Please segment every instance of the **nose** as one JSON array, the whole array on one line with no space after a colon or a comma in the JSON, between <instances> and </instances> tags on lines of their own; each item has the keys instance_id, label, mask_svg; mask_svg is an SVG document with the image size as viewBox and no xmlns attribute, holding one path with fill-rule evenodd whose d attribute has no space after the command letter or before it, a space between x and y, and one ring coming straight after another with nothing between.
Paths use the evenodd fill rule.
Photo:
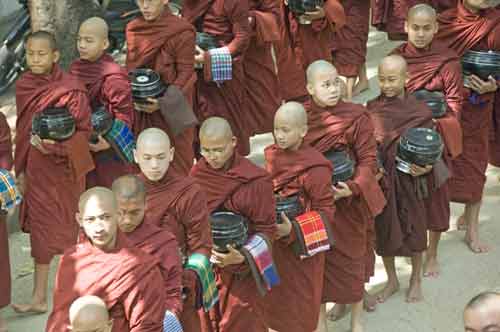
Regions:
<instances>
[{"instance_id":1,"label":"nose","mask_svg":"<svg viewBox=\"0 0 500 332\"><path fill-rule=\"evenodd\" d=\"M156 159L152 159L151 164L152 169L157 169L159 165L158 161Z\"/></svg>"}]
</instances>

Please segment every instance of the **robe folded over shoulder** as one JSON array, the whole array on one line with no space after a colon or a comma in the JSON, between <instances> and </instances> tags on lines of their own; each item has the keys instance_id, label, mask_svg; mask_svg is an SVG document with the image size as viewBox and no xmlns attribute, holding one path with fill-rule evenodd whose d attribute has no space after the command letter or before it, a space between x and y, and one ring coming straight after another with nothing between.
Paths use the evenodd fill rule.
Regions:
<instances>
[{"instance_id":1,"label":"robe folded over shoulder","mask_svg":"<svg viewBox=\"0 0 500 332\"><path fill-rule=\"evenodd\" d=\"M346 23L341 29L336 29L332 43L333 62L340 75L348 77L358 76L360 67L364 65L366 61L367 45L369 29L370 11L370 2L366 0L346 0L342 2L346 16Z\"/></svg>"},{"instance_id":2,"label":"robe folded over shoulder","mask_svg":"<svg viewBox=\"0 0 500 332\"><path fill-rule=\"evenodd\" d=\"M114 118L122 121L131 129L134 122L134 112L132 100L130 83L126 70L116 63L110 55L106 54L93 63L82 59L75 60L71 65L69 69L70 74L74 75L88 90L91 106L93 110L97 107L102 105ZM87 175L87 188L98 186L110 187L113 181L117 178L128 173L130 169L129 165L125 164L111 149L105 151L101 151L93 154L95 166L95 170Z\"/></svg>"},{"instance_id":3,"label":"robe folded over shoulder","mask_svg":"<svg viewBox=\"0 0 500 332\"><path fill-rule=\"evenodd\" d=\"M325 259L324 252L302 260L295 254L292 245L298 239L292 230L290 235L275 242L273 248L273 255L281 280L280 284L274 287L269 294L259 300L259 308L267 324L272 330L292 332L314 331L317 325L322 294ZM266 167L272 178L275 195L282 197L298 195L306 212L313 211L320 212L327 222L334 223L333 191L331 184L332 167L330 162L320 153L308 145L302 145L297 151L285 151L273 144L265 149ZM286 303L294 304L284 307Z\"/></svg>"},{"instance_id":4,"label":"robe folded over shoulder","mask_svg":"<svg viewBox=\"0 0 500 332\"><path fill-rule=\"evenodd\" d=\"M158 259L159 263L159 267L164 281L163 288L165 295L164 311L169 310L179 317L182 311L182 296L181 292L182 286L182 272L181 259L179 256L178 244L174 234L168 231L151 224L144 222L133 231L129 233L124 233L124 235L133 246Z\"/></svg>"},{"instance_id":5,"label":"robe folded over shoulder","mask_svg":"<svg viewBox=\"0 0 500 332\"><path fill-rule=\"evenodd\" d=\"M195 41L195 32L193 27L186 21L172 14L166 5L163 15L153 22L149 22L140 17L136 18L127 25L126 33L127 45L127 70L131 70L139 68L150 68L159 74L163 82L168 85L173 85L181 89L189 104L193 105L195 85L197 79L194 69ZM167 109L160 99L160 110L150 114L143 112L136 112L135 117L134 132L137 136L145 128L156 127L162 129L170 136L176 149L176 153L172 166L179 171L187 175L193 163L194 156L193 143L196 123L193 123L178 134L173 135L179 123L171 123L162 114L172 111ZM185 112L192 112L186 108Z\"/></svg>"},{"instance_id":6,"label":"robe folded over shoulder","mask_svg":"<svg viewBox=\"0 0 500 332\"><path fill-rule=\"evenodd\" d=\"M108 252L104 252L92 245L87 239L66 251L61 258L57 271L53 295L53 308L46 325L46 332L55 332L66 331L69 321L69 307L74 300L85 295L94 295L100 297L106 304L113 322L112 332L155 332L162 331L163 319L165 311L165 292L158 291L164 288L164 281L160 271L158 259L136 248L126 239L124 235L118 232L116 242L116 248Z\"/></svg>"},{"instance_id":7,"label":"robe folded over shoulder","mask_svg":"<svg viewBox=\"0 0 500 332\"><path fill-rule=\"evenodd\" d=\"M10 304L11 298L11 277L8 240L7 219L7 211L0 211L0 274L2 277L0 281L0 309ZM4 114L0 112L0 168L8 170L12 169L13 163L12 150L11 131Z\"/></svg>"},{"instance_id":8,"label":"robe folded over shoulder","mask_svg":"<svg viewBox=\"0 0 500 332\"><path fill-rule=\"evenodd\" d=\"M375 137L380 147L378 147L385 171L385 176L380 180L387 199L387 205L381 214L377 216L375 222L377 246L377 254L384 257L389 256L410 256L414 253L424 251L427 246L426 208L424 199L427 193L434 189L429 185L435 176L435 167L431 173L415 178L396 169L396 154L400 136L411 128L421 127L432 128L432 112L424 103L417 101L414 96L409 95L403 98L388 98L380 96L367 104L375 129Z\"/></svg>"},{"instance_id":9,"label":"robe folded over shoulder","mask_svg":"<svg viewBox=\"0 0 500 332\"><path fill-rule=\"evenodd\" d=\"M246 109L246 83L245 72L243 63L245 54L250 43L251 36L249 24L249 2L237 0L185 0L183 4L182 15L189 23L193 24L198 32L205 32L215 37L219 47L227 47L232 59L231 69L232 73L232 79L219 83L214 82L210 70L211 57L209 52L205 52L205 61L203 70L197 70L198 80L196 84L196 92L194 105L196 114L201 122L210 116L219 116L225 118L230 124L239 142L238 147L239 154L246 155L250 152L249 138L252 133L251 118Z\"/></svg>"},{"instance_id":10,"label":"robe folded over shoulder","mask_svg":"<svg viewBox=\"0 0 500 332\"><path fill-rule=\"evenodd\" d=\"M481 199L486 179L485 173L489 158L497 150L496 136L497 130L495 124L496 113L495 100L497 93L488 93L479 96L470 89L464 88L464 103L460 121L463 133L463 153L453 161L453 176L450 181L450 192L452 201L463 203L472 203L477 202ZM459 2L456 8L450 9L440 14L438 20L440 29L436 37L436 41L447 45L461 56L468 50L500 50L500 10L492 8L476 14L472 13Z\"/></svg>"},{"instance_id":11,"label":"robe folded over shoulder","mask_svg":"<svg viewBox=\"0 0 500 332\"><path fill-rule=\"evenodd\" d=\"M262 233L269 239L273 239L276 230L275 221L275 205L271 179L265 170L258 167L243 157L235 153L227 170L217 170L210 167L203 157L193 168L191 174L207 195L208 211L212 212L222 209L244 216L249 220L249 234ZM221 332L248 331L256 332L268 330L262 321L262 317L257 316L256 302L258 296L257 287L246 263L222 268L215 268L220 301L211 312L211 319L215 321L215 329Z\"/></svg>"},{"instance_id":12,"label":"robe folded over shoulder","mask_svg":"<svg viewBox=\"0 0 500 332\"><path fill-rule=\"evenodd\" d=\"M24 74L16 83L16 101L17 109L15 163L16 175L24 174L26 188L19 219L23 230L30 233L32 255L38 264L48 264L55 254L62 254L65 249L76 243L78 227L75 217L79 197L85 188L85 176L95 167L88 146L88 141L91 127L90 120L90 107L86 89L72 76L63 72L56 64L51 74L45 75L35 75L30 72ZM43 144L50 154L44 155L30 144L32 117L49 107L66 107L74 117L76 126L75 134L67 140L53 144Z\"/></svg>"},{"instance_id":13,"label":"robe folded over shoulder","mask_svg":"<svg viewBox=\"0 0 500 332\"><path fill-rule=\"evenodd\" d=\"M151 181L141 174L140 178L144 181L146 188L146 211L144 223L155 225L167 230L175 235L179 246L183 261L195 252L210 257L211 247L211 236L205 194L197 183L190 177L185 177L179 174L174 169L169 169L164 178L159 181ZM196 276L193 271L183 270L183 287L187 296L184 302L183 310L180 317L185 332L195 332L201 330L198 314L195 307L197 290L196 281Z\"/></svg>"}]
</instances>

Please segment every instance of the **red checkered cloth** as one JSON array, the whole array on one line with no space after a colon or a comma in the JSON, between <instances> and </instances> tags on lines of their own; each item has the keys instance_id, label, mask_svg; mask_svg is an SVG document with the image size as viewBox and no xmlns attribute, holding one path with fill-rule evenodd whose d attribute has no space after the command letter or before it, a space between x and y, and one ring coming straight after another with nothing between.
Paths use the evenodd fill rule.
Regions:
<instances>
[{"instance_id":1,"label":"red checkered cloth","mask_svg":"<svg viewBox=\"0 0 500 332\"><path fill-rule=\"evenodd\" d=\"M329 250L333 247L333 238L329 226L328 221L322 218L321 214L315 211L311 211L296 217L292 222L297 237L297 241L296 251L300 258L302 259L313 256L315 254Z\"/></svg>"}]
</instances>

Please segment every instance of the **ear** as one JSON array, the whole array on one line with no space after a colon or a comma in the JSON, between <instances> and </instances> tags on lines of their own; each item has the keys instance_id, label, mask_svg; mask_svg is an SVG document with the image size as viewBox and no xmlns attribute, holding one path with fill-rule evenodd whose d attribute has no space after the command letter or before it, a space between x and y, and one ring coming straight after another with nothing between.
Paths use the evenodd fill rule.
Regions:
<instances>
[{"instance_id":1,"label":"ear","mask_svg":"<svg viewBox=\"0 0 500 332\"><path fill-rule=\"evenodd\" d=\"M437 20L436 21L435 23L434 34L437 34L439 30L439 24Z\"/></svg>"},{"instance_id":2,"label":"ear","mask_svg":"<svg viewBox=\"0 0 500 332\"><path fill-rule=\"evenodd\" d=\"M78 223L82 228L83 226L83 224L80 213L78 212L76 213L75 214L75 218Z\"/></svg>"},{"instance_id":3,"label":"ear","mask_svg":"<svg viewBox=\"0 0 500 332\"><path fill-rule=\"evenodd\" d=\"M58 63L60 59L60 54L59 50L55 50L54 53L54 58L53 63Z\"/></svg>"},{"instance_id":4,"label":"ear","mask_svg":"<svg viewBox=\"0 0 500 332\"><path fill-rule=\"evenodd\" d=\"M168 5L169 1L170 0L163 0L163 4L166 5Z\"/></svg>"},{"instance_id":5,"label":"ear","mask_svg":"<svg viewBox=\"0 0 500 332\"><path fill-rule=\"evenodd\" d=\"M231 145L234 149L236 147L237 143L237 139L234 135L231 139Z\"/></svg>"},{"instance_id":6,"label":"ear","mask_svg":"<svg viewBox=\"0 0 500 332\"><path fill-rule=\"evenodd\" d=\"M175 147L171 147L170 150L170 160L168 161L172 162L174 158L175 152Z\"/></svg>"},{"instance_id":7,"label":"ear","mask_svg":"<svg viewBox=\"0 0 500 332\"><path fill-rule=\"evenodd\" d=\"M407 20L405 20L404 25L404 32L407 33L408 33L409 28L409 24Z\"/></svg>"},{"instance_id":8,"label":"ear","mask_svg":"<svg viewBox=\"0 0 500 332\"><path fill-rule=\"evenodd\" d=\"M300 135L300 137L303 138L307 135L308 130L308 126L306 124L304 127L303 125Z\"/></svg>"},{"instance_id":9,"label":"ear","mask_svg":"<svg viewBox=\"0 0 500 332\"><path fill-rule=\"evenodd\" d=\"M110 44L109 39L107 38L105 38L103 47L103 51L107 50L109 48Z\"/></svg>"},{"instance_id":10,"label":"ear","mask_svg":"<svg viewBox=\"0 0 500 332\"><path fill-rule=\"evenodd\" d=\"M135 163L138 164L139 164L137 149L133 149L133 154Z\"/></svg>"},{"instance_id":11,"label":"ear","mask_svg":"<svg viewBox=\"0 0 500 332\"><path fill-rule=\"evenodd\" d=\"M306 87L306 88L308 92L310 96L311 94L311 96L314 95L314 88L312 84L313 83L307 82Z\"/></svg>"}]
</instances>

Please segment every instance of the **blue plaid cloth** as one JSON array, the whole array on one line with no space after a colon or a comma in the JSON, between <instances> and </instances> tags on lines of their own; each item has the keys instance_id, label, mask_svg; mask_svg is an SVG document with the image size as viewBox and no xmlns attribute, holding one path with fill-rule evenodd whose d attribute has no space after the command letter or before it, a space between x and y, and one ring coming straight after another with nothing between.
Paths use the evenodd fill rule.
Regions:
<instances>
[{"instance_id":1,"label":"blue plaid cloth","mask_svg":"<svg viewBox=\"0 0 500 332\"><path fill-rule=\"evenodd\" d=\"M10 172L4 169L0 169L0 192L1 210L8 210L13 208L17 205L21 203L22 197L17 187L14 179L11 175Z\"/></svg>"},{"instance_id":2,"label":"blue plaid cloth","mask_svg":"<svg viewBox=\"0 0 500 332\"><path fill-rule=\"evenodd\" d=\"M224 82L232 79L232 58L229 49L226 47L210 49L209 51L211 62L211 68L212 80L217 83Z\"/></svg>"},{"instance_id":3,"label":"blue plaid cloth","mask_svg":"<svg viewBox=\"0 0 500 332\"><path fill-rule=\"evenodd\" d=\"M178 319L175 314L170 311L166 310L163 322L163 332L183 332L182 326L181 325Z\"/></svg>"},{"instance_id":4,"label":"blue plaid cloth","mask_svg":"<svg viewBox=\"0 0 500 332\"><path fill-rule=\"evenodd\" d=\"M123 161L131 163L134 161L133 152L135 148L135 140L134 136L132 132L124 122L118 119L115 119L112 128L105 134L104 138L108 142L118 155Z\"/></svg>"}]
</instances>

